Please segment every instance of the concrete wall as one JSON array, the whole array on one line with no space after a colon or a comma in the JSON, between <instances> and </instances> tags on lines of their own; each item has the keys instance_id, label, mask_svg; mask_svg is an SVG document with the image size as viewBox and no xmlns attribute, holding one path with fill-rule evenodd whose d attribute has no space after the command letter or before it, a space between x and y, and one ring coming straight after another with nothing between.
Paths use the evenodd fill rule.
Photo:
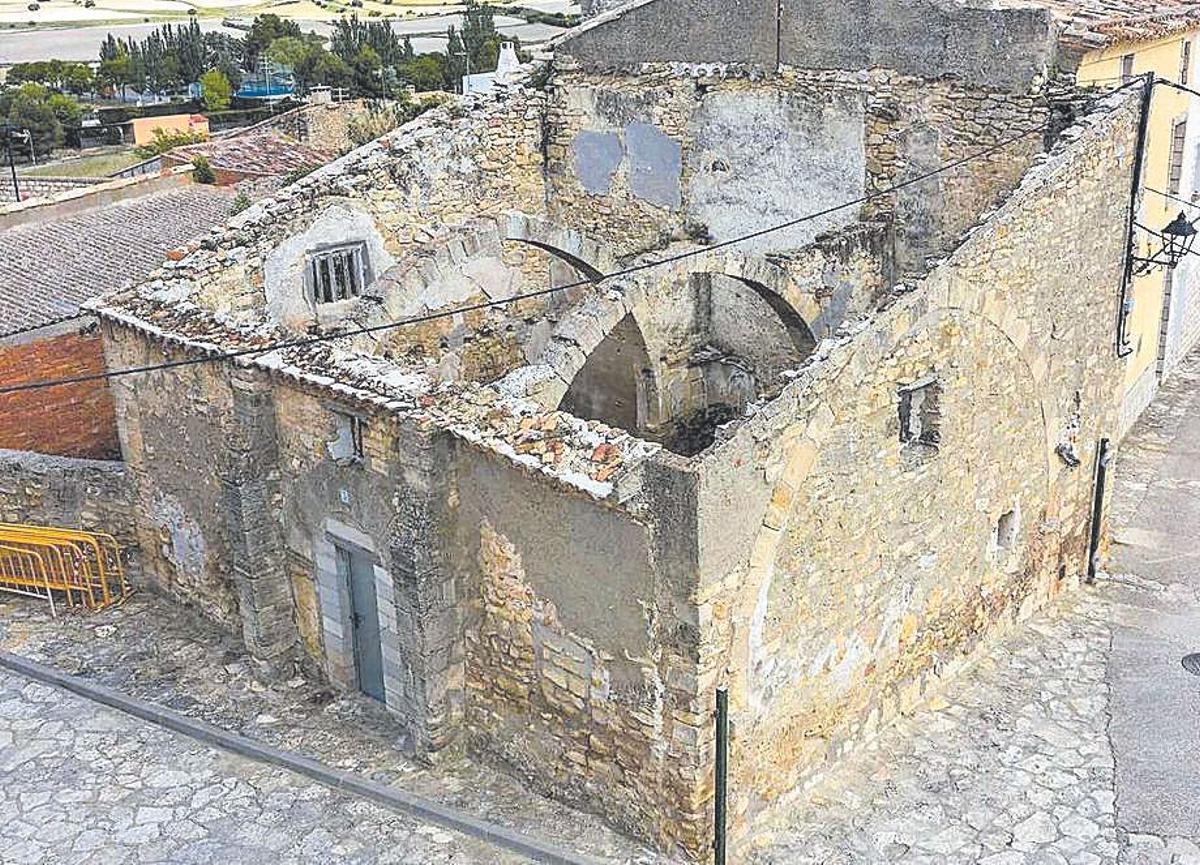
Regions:
<instances>
[{"instance_id":1,"label":"concrete wall","mask_svg":"<svg viewBox=\"0 0 1200 865\"><path fill-rule=\"evenodd\" d=\"M107 460L118 458L120 451L112 398L107 382L101 380L8 394L0 397L0 447L73 457ZM95 319L77 319L0 339L0 378L6 385L98 374L105 370L102 344Z\"/></svg>"},{"instance_id":2,"label":"concrete wall","mask_svg":"<svg viewBox=\"0 0 1200 865\"><path fill-rule=\"evenodd\" d=\"M785 4L772 0L646 0L626 5L569 33L557 43L557 50L589 70L632 69L643 63L744 63L775 69L781 64L799 68L857 70L879 67L932 79L951 76L968 84L1012 90L1025 89L1055 65L1056 34L1049 11L1036 9L982 9L932 0L917 3L892 0L853 0L849 3L815 0Z\"/></svg>"},{"instance_id":3,"label":"concrete wall","mask_svg":"<svg viewBox=\"0 0 1200 865\"><path fill-rule=\"evenodd\" d=\"M758 816L789 796L799 795L843 754L928 696L1016 620L1070 585L1085 571L1096 442L1116 433L1123 366L1112 349L1113 315L1120 281L1135 107L1127 103L1029 175L1010 200L915 291L831 351L704 462L699 492L700 612L703 645L714 650L698 681L701 694L723 683L731 688L735 737L731 785L735 832L747 838ZM900 389L934 375L940 388L941 443L935 450L903 444L899 432ZM1073 470L1055 451L1068 446L1083 462ZM1058 208L1065 197L1077 204L1066 218Z\"/></svg>"}]
</instances>

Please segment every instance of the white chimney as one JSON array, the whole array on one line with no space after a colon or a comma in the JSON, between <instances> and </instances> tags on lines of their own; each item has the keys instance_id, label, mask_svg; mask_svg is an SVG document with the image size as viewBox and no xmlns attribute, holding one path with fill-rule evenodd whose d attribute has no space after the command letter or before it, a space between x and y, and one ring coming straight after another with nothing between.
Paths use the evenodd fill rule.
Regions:
<instances>
[{"instance_id":1,"label":"white chimney","mask_svg":"<svg viewBox=\"0 0 1200 865\"><path fill-rule=\"evenodd\" d=\"M515 49L514 43L510 42L503 42L500 47L498 62L495 75L497 81L504 82L520 65Z\"/></svg>"}]
</instances>

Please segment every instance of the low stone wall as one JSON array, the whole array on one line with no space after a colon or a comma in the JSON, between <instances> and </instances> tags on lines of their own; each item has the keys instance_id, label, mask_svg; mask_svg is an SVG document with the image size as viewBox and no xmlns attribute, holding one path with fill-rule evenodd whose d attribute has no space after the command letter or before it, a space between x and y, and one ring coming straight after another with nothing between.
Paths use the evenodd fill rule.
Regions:
<instances>
[{"instance_id":1,"label":"low stone wall","mask_svg":"<svg viewBox=\"0 0 1200 865\"><path fill-rule=\"evenodd\" d=\"M104 184L109 178L91 178L18 176L18 182L22 200L50 197L63 192ZM0 202L12 203L18 200L11 184L0 184Z\"/></svg>"},{"instance_id":2,"label":"low stone wall","mask_svg":"<svg viewBox=\"0 0 1200 865\"><path fill-rule=\"evenodd\" d=\"M126 564L131 576L136 578L140 573L134 526L132 477L122 462L67 458L22 451L0 450L0 519L6 522L17 522L101 532L113 535L126 553Z\"/></svg>"}]
</instances>

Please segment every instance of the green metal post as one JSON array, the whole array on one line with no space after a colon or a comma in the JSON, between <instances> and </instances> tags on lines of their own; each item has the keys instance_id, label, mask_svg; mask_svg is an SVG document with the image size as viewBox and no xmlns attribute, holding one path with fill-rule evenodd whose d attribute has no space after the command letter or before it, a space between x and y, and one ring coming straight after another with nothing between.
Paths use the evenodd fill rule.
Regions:
<instances>
[{"instance_id":1,"label":"green metal post","mask_svg":"<svg viewBox=\"0 0 1200 865\"><path fill-rule=\"evenodd\" d=\"M714 865L725 865L726 860L727 773L728 767L728 740L729 736L728 713L728 690L721 686L716 693L716 753L715 776L714 827Z\"/></svg>"}]
</instances>

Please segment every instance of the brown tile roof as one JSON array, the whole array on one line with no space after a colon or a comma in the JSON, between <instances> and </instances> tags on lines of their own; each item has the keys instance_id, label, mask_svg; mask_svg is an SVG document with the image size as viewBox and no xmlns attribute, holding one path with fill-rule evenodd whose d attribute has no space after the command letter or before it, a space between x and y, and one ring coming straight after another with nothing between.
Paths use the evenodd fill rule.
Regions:
<instances>
[{"instance_id":1,"label":"brown tile roof","mask_svg":"<svg viewBox=\"0 0 1200 865\"><path fill-rule=\"evenodd\" d=\"M1083 51L1120 43L1146 41L1160 38L1200 26L1200 0L1035 0L1018 5L1033 5L1047 9L1065 25L1062 40L1066 46Z\"/></svg>"},{"instance_id":2,"label":"brown tile roof","mask_svg":"<svg viewBox=\"0 0 1200 865\"><path fill-rule=\"evenodd\" d=\"M293 170L317 167L331 161L339 155L293 139L274 130L266 130L262 132L233 136L178 148L170 152L175 161L189 162L197 155L204 155L213 167L259 177L273 177L285 175Z\"/></svg>"},{"instance_id":3,"label":"brown tile roof","mask_svg":"<svg viewBox=\"0 0 1200 865\"><path fill-rule=\"evenodd\" d=\"M231 189L190 184L102 206L63 218L20 225L0 231L0 336L69 319L77 314L82 303L103 292L131 281L141 281L164 261L167 251L207 232L215 224L227 219L235 192Z\"/></svg>"}]
</instances>

